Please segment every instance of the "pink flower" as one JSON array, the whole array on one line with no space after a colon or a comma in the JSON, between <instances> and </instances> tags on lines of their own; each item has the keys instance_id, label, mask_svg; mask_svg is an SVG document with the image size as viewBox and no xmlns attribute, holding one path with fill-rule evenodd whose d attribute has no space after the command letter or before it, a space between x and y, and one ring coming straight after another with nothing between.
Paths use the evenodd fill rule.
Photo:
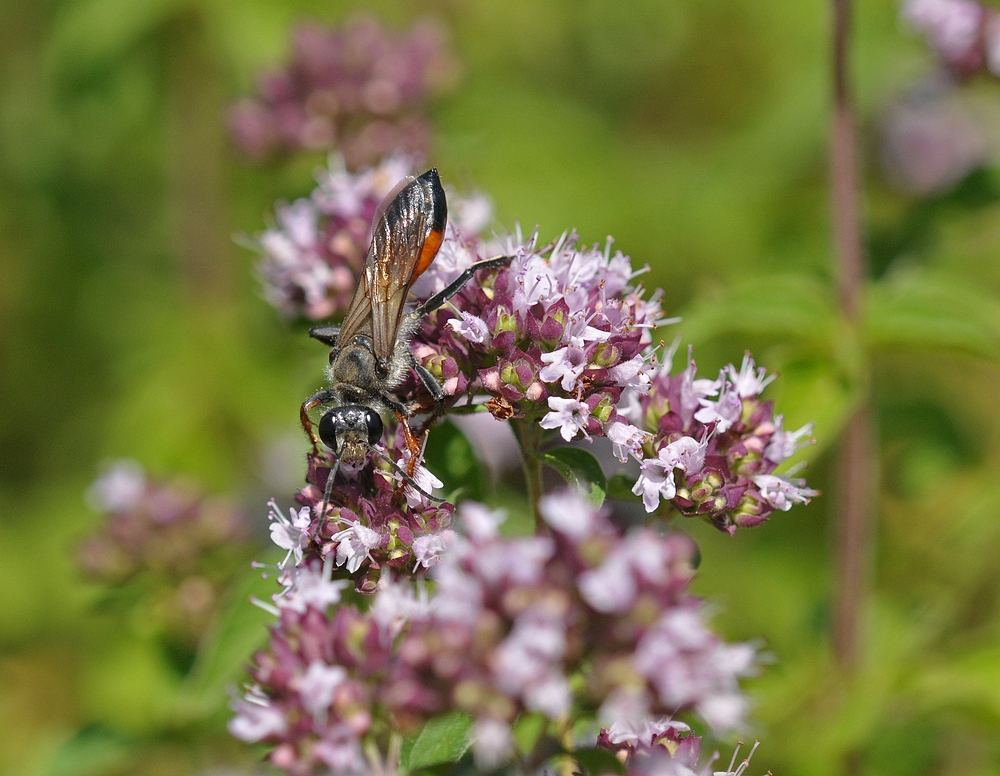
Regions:
<instances>
[{"instance_id":1,"label":"pink flower","mask_svg":"<svg viewBox=\"0 0 1000 776\"><path fill-rule=\"evenodd\" d=\"M760 475L753 478L754 483L760 489L762 498L774 508L783 511L788 511L795 503L809 503L812 498L818 495L818 491L806 487L801 480L789 480L773 475Z\"/></svg>"},{"instance_id":2,"label":"pink flower","mask_svg":"<svg viewBox=\"0 0 1000 776\"><path fill-rule=\"evenodd\" d=\"M707 425L714 425L715 430L721 433L725 432L742 418L742 402L737 391L724 388L717 402L705 399L701 399L702 409L695 413L694 418L701 423Z\"/></svg>"},{"instance_id":3,"label":"pink flower","mask_svg":"<svg viewBox=\"0 0 1000 776\"><path fill-rule=\"evenodd\" d=\"M459 514L466 532L475 540L483 541L495 538L498 534L499 526L508 518L503 510L492 510L474 502L467 502L459 509Z\"/></svg>"},{"instance_id":4,"label":"pink flower","mask_svg":"<svg viewBox=\"0 0 1000 776\"><path fill-rule=\"evenodd\" d=\"M656 458L643 460L640 477L633 488L633 493L641 495L647 512L653 512L657 508L660 498L667 500L673 499L676 493L674 474L675 469L694 474L699 473L704 465L706 446L705 442L700 443L690 437L681 438L661 448Z\"/></svg>"},{"instance_id":5,"label":"pink flower","mask_svg":"<svg viewBox=\"0 0 1000 776\"><path fill-rule=\"evenodd\" d=\"M244 699L237 699L232 706L237 715L229 721L228 728L231 734L240 739L249 743L260 741L271 736L284 733L287 727L285 717L282 710L274 707L262 696L250 694Z\"/></svg>"},{"instance_id":6,"label":"pink flower","mask_svg":"<svg viewBox=\"0 0 1000 776\"><path fill-rule=\"evenodd\" d=\"M347 671L342 666L330 666L318 660L311 663L308 669L301 679L298 691L303 707L314 715L318 715L326 711L332 702L335 691L347 678Z\"/></svg>"},{"instance_id":7,"label":"pink flower","mask_svg":"<svg viewBox=\"0 0 1000 776\"><path fill-rule=\"evenodd\" d=\"M286 609L304 614L308 606L320 611L324 611L340 602L343 590L349 584L344 580L334 580L330 577L333 563L328 561L324 566L316 562L296 567L284 572L281 579L286 588L273 598L279 610Z\"/></svg>"},{"instance_id":8,"label":"pink flower","mask_svg":"<svg viewBox=\"0 0 1000 776\"><path fill-rule=\"evenodd\" d=\"M461 337L466 340L473 343L480 344L486 341L490 334L489 328L483 320L477 316L462 311L459 318L455 318L448 321L447 325Z\"/></svg>"},{"instance_id":9,"label":"pink flower","mask_svg":"<svg viewBox=\"0 0 1000 776\"><path fill-rule=\"evenodd\" d=\"M355 573L364 561L371 559L371 551L382 545L382 536L377 532L359 523L353 523L350 527L335 534L331 537L331 541L338 542L337 549L337 565L345 565L349 573Z\"/></svg>"},{"instance_id":10,"label":"pink flower","mask_svg":"<svg viewBox=\"0 0 1000 776\"><path fill-rule=\"evenodd\" d=\"M793 455L798 450L815 442L811 437L815 424L811 422L794 431L785 431L783 427L783 415L777 415L774 421L775 430L764 451L764 456L775 463L780 463Z\"/></svg>"},{"instance_id":11,"label":"pink flower","mask_svg":"<svg viewBox=\"0 0 1000 776\"><path fill-rule=\"evenodd\" d=\"M440 559L446 547L445 539L440 535L429 534L419 537L413 541L412 550L417 563L424 568L428 569L435 565Z\"/></svg>"},{"instance_id":12,"label":"pink flower","mask_svg":"<svg viewBox=\"0 0 1000 776\"><path fill-rule=\"evenodd\" d=\"M272 541L280 548L288 551L285 557L279 566L286 567L290 559L294 556L296 566L302 562L304 549L308 541L307 532L311 522L309 507L303 507L297 511L293 509L289 511L289 519L284 516L273 499L267 503L269 507L270 533Z\"/></svg>"},{"instance_id":13,"label":"pink flower","mask_svg":"<svg viewBox=\"0 0 1000 776\"><path fill-rule=\"evenodd\" d=\"M627 560L621 554L614 554L597 567L582 573L578 581L580 593L590 606L601 613L626 612L634 602L637 591L637 585L631 573Z\"/></svg>"},{"instance_id":14,"label":"pink flower","mask_svg":"<svg viewBox=\"0 0 1000 776\"><path fill-rule=\"evenodd\" d=\"M591 534L594 528L593 509L576 491L569 490L543 496L540 500L539 510L546 523L554 529L570 537L575 541L582 541Z\"/></svg>"},{"instance_id":15,"label":"pink flower","mask_svg":"<svg viewBox=\"0 0 1000 776\"><path fill-rule=\"evenodd\" d=\"M764 389L769 384L776 378L775 374L768 375L765 367L756 367L753 359L748 352L744 357L739 371L731 364L724 368L733 391L741 398L750 398L759 395Z\"/></svg>"},{"instance_id":16,"label":"pink flower","mask_svg":"<svg viewBox=\"0 0 1000 776\"><path fill-rule=\"evenodd\" d=\"M146 489L146 477L142 466L136 461L125 459L114 462L87 491L88 501L93 509L109 513L130 511L138 507Z\"/></svg>"},{"instance_id":17,"label":"pink flower","mask_svg":"<svg viewBox=\"0 0 1000 776\"><path fill-rule=\"evenodd\" d=\"M341 724L331 728L316 746L314 752L315 757L330 768L332 772L340 774L354 774L361 775L371 773L363 756L360 742L355 733L349 726Z\"/></svg>"},{"instance_id":18,"label":"pink flower","mask_svg":"<svg viewBox=\"0 0 1000 776\"><path fill-rule=\"evenodd\" d=\"M556 397L549 397L548 404L551 411L542 418L539 423L543 429L559 429L561 435L565 441L570 441L582 430L587 437L587 419L590 413L588 405L576 399L563 399Z\"/></svg>"},{"instance_id":19,"label":"pink flower","mask_svg":"<svg viewBox=\"0 0 1000 776\"><path fill-rule=\"evenodd\" d=\"M620 462L625 462L630 455L638 460L642 460L641 448L644 441L653 435L648 432L644 431L630 424L617 421L611 423L605 430L605 435L613 444L613 452Z\"/></svg>"},{"instance_id":20,"label":"pink flower","mask_svg":"<svg viewBox=\"0 0 1000 776\"><path fill-rule=\"evenodd\" d=\"M589 362L589 358L582 347L572 345L550 353L544 353L540 356L540 360L548 365L539 371L539 378L546 382L559 382L565 391L572 391Z\"/></svg>"},{"instance_id":21,"label":"pink flower","mask_svg":"<svg viewBox=\"0 0 1000 776\"><path fill-rule=\"evenodd\" d=\"M493 718L485 718L478 721L473 730L473 749L477 765L486 770L492 770L506 761L514 749L514 741L509 723Z\"/></svg>"}]
</instances>

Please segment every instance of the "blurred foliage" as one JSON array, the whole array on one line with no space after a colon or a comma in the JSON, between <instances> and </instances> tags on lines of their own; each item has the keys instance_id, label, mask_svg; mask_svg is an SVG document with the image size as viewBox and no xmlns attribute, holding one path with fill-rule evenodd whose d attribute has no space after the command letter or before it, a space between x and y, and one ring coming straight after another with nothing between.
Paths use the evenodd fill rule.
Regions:
<instances>
[{"instance_id":1,"label":"blurred foliage","mask_svg":"<svg viewBox=\"0 0 1000 776\"><path fill-rule=\"evenodd\" d=\"M809 483L832 493L831 450L859 389L874 392L881 443L878 550L862 671L849 683L834 672L827 645L830 580L828 519L836 494L734 539L696 527L703 559L699 590L720 602L718 625L731 638L762 638L775 660L750 687L757 702L755 772L883 774L1000 773L1000 576L998 356L1000 352L1000 169L986 169L934 201L903 197L881 179L873 152L880 111L931 65L927 54L899 29L894 0L858 3L855 65L866 152L866 214L873 272L863 327L854 330L838 314L829 241L826 165L828 10L825 3L769 0L381 0L367 4L305 0L64 0L47 3L7 0L0 13L0 396L0 772L15 774L191 774L258 762L259 754L226 737L225 688L240 681L239 665L261 639L267 616L244 603L252 588L265 597L270 585L248 570L189 672L178 668L144 620L97 607L104 592L75 570L72 553L96 522L81 496L103 459L133 455L156 473L179 472L240 497L263 528L267 495L287 499L300 476L296 407L320 381L324 350L286 326L258 296L251 254L230 242L231 234L258 232L274 200L307 194L319 156L276 166L251 166L227 145L224 108L285 52L289 25L302 16L337 22L363 6L399 26L426 15L444 22L465 65L464 82L437 110L438 146L432 158L446 180L491 194L502 226L540 224L544 237L575 225L588 242L612 235L666 293L666 308L687 314L679 329L706 374L748 349L782 377L770 390L791 429L817 419ZM436 451L450 488L461 481L469 447L454 431L442 432ZM481 476L468 489L489 495Z\"/></svg>"}]
</instances>

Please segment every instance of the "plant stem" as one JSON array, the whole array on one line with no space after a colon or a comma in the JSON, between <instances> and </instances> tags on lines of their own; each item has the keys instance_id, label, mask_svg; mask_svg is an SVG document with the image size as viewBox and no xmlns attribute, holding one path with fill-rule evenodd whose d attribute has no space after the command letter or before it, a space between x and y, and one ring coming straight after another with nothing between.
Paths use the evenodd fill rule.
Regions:
<instances>
[{"instance_id":1,"label":"plant stem","mask_svg":"<svg viewBox=\"0 0 1000 776\"><path fill-rule=\"evenodd\" d=\"M181 278L189 300L197 305L215 308L232 300L236 289L235 263L233 259L225 164L226 142L224 124L220 118L225 108L224 92L220 80L220 70L205 21L197 10L193 8L179 13L170 21L168 54L170 87L168 134L170 155L170 202L176 251Z\"/></svg>"},{"instance_id":2,"label":"plant stem","mask_svg":"<svg viewBox=\"0 0 1000 776\"><path fill-rule=\"evenodd\" d=\"M833 82L834 98L830 154L833 215L833 236L840 283L840 299L842 310L851 321L856 322L860 314L862 282L866 273L866 263L862 241L859 175L855 113L849 79L849 59L851 12L851 0L833 0Z\"/></svg>"},{"instance_id":3,"label":"plant stem","mask_svg":"<svg viewBox=\"0 0 1000 776\"><path fill-rule=\"evenodd\" d=\"M833 654L841 668L851 673L856 671L862 650L861 618L866 598L872 539L870 508L875 455L870 398L865 383L853 414L847 423L839 453L834 617L832 635ZM849 63L851 16L851 0L833 0L833 108L830 155L834 250L839 274L839 293L841 309L848 322L856 327L860 324L863 307L862 291L866 270L866 259L863 246L855 111L850 88ZM862 374L859 381L866 383L867 375Z\"/></svg>"},{"instance_id":4,"label":"plant stem","mask_svg":"<svg viewBox=\"0 0 1000 776\"><path fill-rule=\"evenodd\" d=\"M535 519L536 533L544 533L545 525L539 510L539 502L543 492L541 473L541 463L538 456L543 431L537 423L522 418L512 419L510 423L521 449L522 467L526 483L527 497Z\"/></svg>"},{"instance_id":5,"label":"plant stem","mask_svg":"<svg viewBox=\"0 0 1000 776\"><path fill-rule=\"evenodd\" d=\"M875 445L870 404L866 399L848 421L841 444L838 476L836 585L832 639L834 656L841 668L850 673L856 673L862 653L862 615L867 595L869 568L871 563L873 535L870 507L874 450Z\"/></svg>"}]
</instances>

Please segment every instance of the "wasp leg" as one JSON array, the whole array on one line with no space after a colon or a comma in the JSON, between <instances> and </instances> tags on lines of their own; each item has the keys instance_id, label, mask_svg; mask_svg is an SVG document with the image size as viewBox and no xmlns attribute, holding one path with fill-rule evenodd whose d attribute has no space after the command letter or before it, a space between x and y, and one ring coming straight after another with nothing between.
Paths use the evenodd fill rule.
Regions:
<instances>
[{"instance_id":1,"label":"wasp leg","mask_svg":"<svg viewBox=\"0 0 1000 776\"><path fill-rule=\"evenodd\" d=\"M390 397L383 394L378 397L395 415L403 430L406 447L412 459L417 458L422 451L422 446L410 427L408 421L415 411L420 411L420 406L413 404L405 405Z\"/></svg>"},{"instance_id":2,"label":"wasp leg","mask_svg":"<svg viewBox=\"0 0 1000 776\"><path fill-rule=\"evenodd\" d=\"M433 375L423 365L418 363L411 353L411 365L420 382L431 396L433 404L429 406L416 400L407 405L407 415L411 416L415 414L427 414L429 418L420 425L426 430L439 418L443 415L445 407L445 399L449 396Z\"/></svg>"},{"instance_id":3,"label":"wasp leg","mask_svg":"<svg viewBox=\"0 0 1000 776\"><path fill-rule=\"evenodd\" d=\"M309 331L309 336L331 347L335 347L340 330L340 326L323 326L321 327L312 327Z\"/></svg>"},{"instance_id":4,"label":"wasp leg","mask_svg":"<svg viewBox=\"0 0 1000 776\"><path fill-rule=\"evenodd\" d=\"M413 311L413 316L418 318L440 307L463 288L472 278L476 272L482 269L488 269L505 266L513 260L514 256L499 256L475 263L462 272L459 277L440 292L431 297Z\"/></svg>"},{"instance_id":5,"label":"wasp leg","mask_svg":"<svg viewBox=\"0 0 1000 776\"><path fill-rule=\"evenodd\" d=\"M413 432L407 419L409 417L405 407L397 402L389 403L396 415L396 419L403 430L403 439L406 444L406 449L410 456L406 464L406 472L412 479L417 470L417 465L423 456L424 448L423 444Z\"/></svg>"},{"instance_id":6,"label":"wasp leg","mask_svg":"<svg viewBox=\"0 0 1000 776\"><path fill-rule=\"evenodd\" d=\"M417 362L411 353L411 365L423 385L431 395L435 402L439 404L443 401L446 395L442 387L437 381L435 377L421 364Z\"/></svg>"},{"instance_id":7,"label":"wasp leg","mask_svg":"<svg viewBox=\"0 0 1000 776\"><path fill-rule=\"evenodd\" d=\"M412 478L414 475L423 447L421 443L413 433L409 426L406 414L399 410L396 410L396 417L403 431L405 443L409 454L409 459L407 463L407 474Z\"/></svg>"},{"instance_id":8,"label":"wasp leg","mask_svg":"<svg viewBox=\"0 0 1000 776\"><path fill-rule=\"evenodd\" d=\"M314 431L312 422L309 417L308 412L316 407L330 402L336 397L331 389L323 389L314 394L303 402L300 409L300 422L303 428L309 437L312 444L312 452L314 455L318 453L319 440Z\"/></svg>"}]
</instances>

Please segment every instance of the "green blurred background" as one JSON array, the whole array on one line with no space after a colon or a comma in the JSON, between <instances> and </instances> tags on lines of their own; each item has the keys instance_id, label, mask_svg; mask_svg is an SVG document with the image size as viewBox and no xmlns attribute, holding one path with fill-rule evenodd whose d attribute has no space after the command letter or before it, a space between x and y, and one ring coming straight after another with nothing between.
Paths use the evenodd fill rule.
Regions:
<instances>
[{"instance_id":1,"label":"green blurred background","mask_svg":"<svg viewBox=\"0 0 1000 776\"><path fill-rule=\"evenodd\" d=\"M308 195L321 154L254 166L230 146L225 129L225 107L252 89L256 74L286 58L290 25L300 19L340 22L362 7L398 29L427 16L444 24L463 66L461 83L433 108L437 142L431 159L447 181L491 194L501 226L539 224L545 238L575 226L588 243L609 236L665 290L666 311L686 316L680 330L707 374L748 350L782 378L770 389L790 428L818 420L807 479L827 495L733 538L687 523L703 549L699 591L718 602L717 626L731 639L759 639L774 661L748 687L756 702L753 735L763 741L751 771L781 774L1000 774L1000 479L997 474L1000 421L1000 170L988 165L948 193L922 200L894 192L877 166L878 128L888 106L934 66L924 46L900 27L896 0L868 0L857 7L854 74L860 104L866 221L874 274L864 326L852 329L837 313L828 210L829 8L817 0L455 0L356 3L295 0L4 0L0 15L0 772L14 774L191 774L253 768L260 755L225 736L225 685L240 679L230 668L194 682L175 667L141 613L102 606L106 593L76 570L73 550L99 522L82 497L104 460L130 455L158 474L180 473L241 500L262 527L269 495L288 501L299 474L281 468L281 451L298 444L297 405L317 385L326 354L262 301L253 269L256 256L232 242L233 233L258 233L275 200ZM861 666L853 678L835 672L828 647L836 439L853 400L870 388L875 399L880 450L877 545ZM262 615L245 628L214 660L237 667L261 633ZM972 85L982 103L1000 105L1000 83ZM231 599L245 608L246 588Z\"/></svg>"}]
</instances>

